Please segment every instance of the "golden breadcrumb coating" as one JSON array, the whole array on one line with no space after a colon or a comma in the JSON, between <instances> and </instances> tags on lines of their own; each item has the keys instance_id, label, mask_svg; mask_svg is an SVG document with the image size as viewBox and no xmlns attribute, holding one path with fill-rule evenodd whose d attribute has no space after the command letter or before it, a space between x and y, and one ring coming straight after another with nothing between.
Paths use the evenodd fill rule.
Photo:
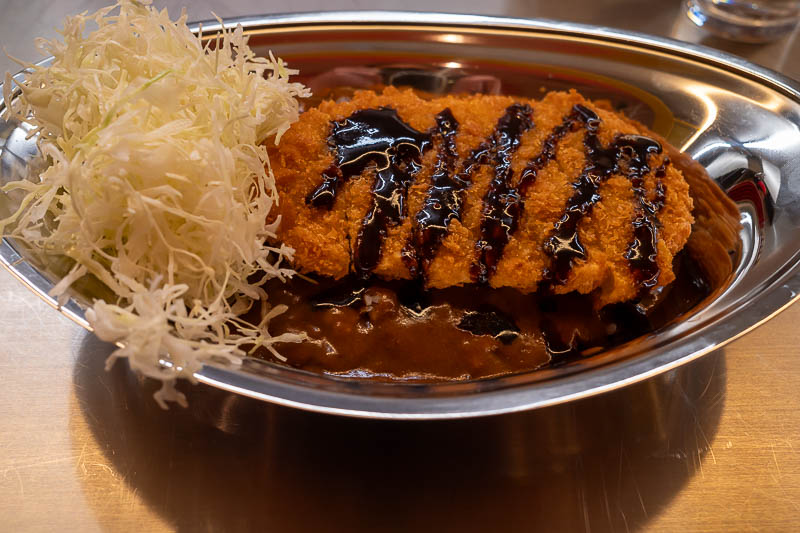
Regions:
<instances>
[{"instance_id":1,"label":"golden breadcrumb coating","mask_svg":"<svg viewBox=\"0 0 800 533\"><path fill-rule=\"evenodd\" d=\"M459 125L455 139L460 162L491 135L499 118L512 103L529 104L533 110L533 127L521 135L519 147L512 157L513 184L527 164L541 152L543 141L578 103L593 110L601 118L597 138L607 146L620 134L655 136L639 124L586 99L574 91L548 93L541 101L498 96L476 95L422 99L412 91L389 87L380 93L359 90L348 102L327 101L305 112L283 137L279 149L270 149L270 159L280 196L280 239L295 249L295 269L340 278L352 271L353 250L362 221L371 204L374 165L342 185L331 210L308 205L304 199L322 182L321 174L332 164L334 153L328 142L332 121L341 121L357 110L387 106L395 109L402 120L422 133L434 128L436 114L448 107ZM586 166L585 129L578 128L564 136L556 149L556 157L542 168L524 198L524 206L516 232L512 233L494 274L488 279L492 287L512 287L524 292L534 292L543 281L551 259L543 247L574 191L573 184ZM578 224L578 236L586 251L586 259L575 259L565 284L552 286L555 293L594 293L598 306L635 299L640 290L625 254L634 238L633 222L637 202L629 179L622 171L603 181L598 191L601 199ZM471 283L470 266L476 261L483 200L495 171L488 164L474 173L465 194L460 220L454 220L426 272L426 283L431 289ZM692 199L682 173L673 165L668 165L660 180L666 192L665 202L658 212L657 249L658 287L673 281L672 259L688 240L692 224ZM375 275L388 279L409 279L411 275L400 254L409 239L430 185L438 150L427 150L407 196L408 215L397 226L389 227ZM656 178L652 169L643 180L649 200L656 196ZM649 168L656 169L674 148L665 146L661 153L650 155Z\"/></svg>"}]
</instances>

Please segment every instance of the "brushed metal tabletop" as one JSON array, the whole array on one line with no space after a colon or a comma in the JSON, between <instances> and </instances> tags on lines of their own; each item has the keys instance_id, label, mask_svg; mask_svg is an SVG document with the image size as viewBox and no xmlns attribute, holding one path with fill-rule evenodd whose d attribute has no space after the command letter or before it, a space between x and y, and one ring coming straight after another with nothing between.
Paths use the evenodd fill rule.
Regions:
<instances>
[{"instance_id":1,"label":"brushed metal tabletop","mask_svg":"<svg viewBox=\"0 0 800 533\"><path fill-rule=\"evenodd\" d=\"M417 531L573 531L792 531L800 527L800 330L800 307L795 305L759 329L692 364L637 385L591 399L525 413L472 420L429 422L387 422L337 418L277 407L200 386L186 388L191 408L161 411L151 399L152 387L144 386L120 364L108 374L102 366L110 348L38 300L8 274L0 273L0 531ZM268 12L371 8L431 10L555 18L647 32L715 46L800 80L799 45L792 36L770 46L736 45L705 36L681 18L681 2L614 0L543 2L509 1L492 6L483 2L396 3L347 1L229 2L220 7L209 0L191 3L189 19L206 19L211 10L224 17ZM94 0L59 3L11 0L2 7L0 41L12 55L37 60L31 41L35 35L50 35L64 14L102 6ZM181 2L155 2L176 12ZM14 68L9 60L1 58L0 71Z\"/></svg>"}]
</instances>

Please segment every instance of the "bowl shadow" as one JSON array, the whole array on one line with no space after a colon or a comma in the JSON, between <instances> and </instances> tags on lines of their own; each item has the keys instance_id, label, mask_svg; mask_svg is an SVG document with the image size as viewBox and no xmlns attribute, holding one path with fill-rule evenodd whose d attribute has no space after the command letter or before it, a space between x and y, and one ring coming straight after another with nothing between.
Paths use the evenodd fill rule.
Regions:
<instances>
[{"instance_id":1,"label":"bowl shadow","mask_svg":"<svg viewBox=\"0 0 800 533\"><path fill-rule=\"evenodd\" d=\"M488 530L611 531L640 529L664 508L699 469L717 431L725 397L726 372L724 352L717 351L678 369L611 393L563 405L521 413L468 420L409 422L351 419L284 408L200 385L183 387L191 407L161 410L151 398L156 384L141 379L120 362L108 373L103 370L104 358L113 349L88 333L80 344L73 386L85 422L112 466L152 509L179 531L484 531Z\"/></svg>"}]
</instances>

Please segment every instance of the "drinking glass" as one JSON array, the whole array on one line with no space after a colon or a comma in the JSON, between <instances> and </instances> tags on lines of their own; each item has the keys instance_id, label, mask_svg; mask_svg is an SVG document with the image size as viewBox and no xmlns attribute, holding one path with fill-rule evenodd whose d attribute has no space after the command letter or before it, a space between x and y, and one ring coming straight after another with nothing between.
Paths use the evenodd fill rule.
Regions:
<instances>
[{"instance_id":1,"label":"drinking glass","mask_svg":"<svg viewBox=\"0 0 800 533\"><path fill-rule=\"evenodd\" d=\"M800 0L687 0L687 15L697 25L716 35L738 41L757 43L774 41L793 30L800 19Z\"/></svg>"}]
</instances>

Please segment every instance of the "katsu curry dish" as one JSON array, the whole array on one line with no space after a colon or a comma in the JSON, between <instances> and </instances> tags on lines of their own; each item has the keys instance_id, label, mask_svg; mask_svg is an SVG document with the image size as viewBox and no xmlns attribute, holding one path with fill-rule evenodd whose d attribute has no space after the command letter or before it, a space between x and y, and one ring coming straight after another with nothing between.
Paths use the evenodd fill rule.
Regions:
<instances>
[{"instance_id":1,"label":"katsu curry dish","mask_svg":"<svg viewBox=\"0 0 800 533\"><path fill-rule=\"evenodd\" d=\"M431 72L413 65L341 67L304 74L307 85L289 78L301 74L273 55L256 56L241 25L200 36L146 1L120 0L115 6L66 18L61 39L39 42L52 61L28 67L22 78L5 77L1 120L28 123L43 161L27 168L29 175L3 186L20 201L0 222L0 232L59 269L49 294L60 306L75 294L84 298L86 322L100 339L117 344L107 363L126 357L132 369L163 384L155 396L160 405L187 400L174 384L179 377L193 379L208 361L239 367L250 356L304 371L359 380L426 383L483 379L562 367L570 370L607 363L637 340L652 339L720 292L731 278L740 248L738 208L697 163L614 105L645 103L626 93L616 102L587 99L573 89L530 98L501 95L501 79L456 69L433 85L419 81ZM693 128L684 124L670 138Z\"/></svg>"},{"instance_id":2,"label":"katsu curry dish","mask_svg":"<svg viewBox=\"0 0 800 533\"><path fill-rule=\"evenodd\" d=\"M574 91L549 93L539 100L492 95L429 96L389 86L381 91L356 91L350 98L326 101L304 112L269 155L279 194L280 239L295 250L292 267L302 274L287 283L274 282L269 291L271 304L287 304L288 310L271 321L274 332L306 332L307 342L277 346L287 365L316 372L384 381L442 381L484 378L562 365L585 358L659 329L697 305L730 273L730 255L738 241L738 210L697 164L642 125L611 109L607 103L589 101Z\"/></svg>"}]
</instances>

